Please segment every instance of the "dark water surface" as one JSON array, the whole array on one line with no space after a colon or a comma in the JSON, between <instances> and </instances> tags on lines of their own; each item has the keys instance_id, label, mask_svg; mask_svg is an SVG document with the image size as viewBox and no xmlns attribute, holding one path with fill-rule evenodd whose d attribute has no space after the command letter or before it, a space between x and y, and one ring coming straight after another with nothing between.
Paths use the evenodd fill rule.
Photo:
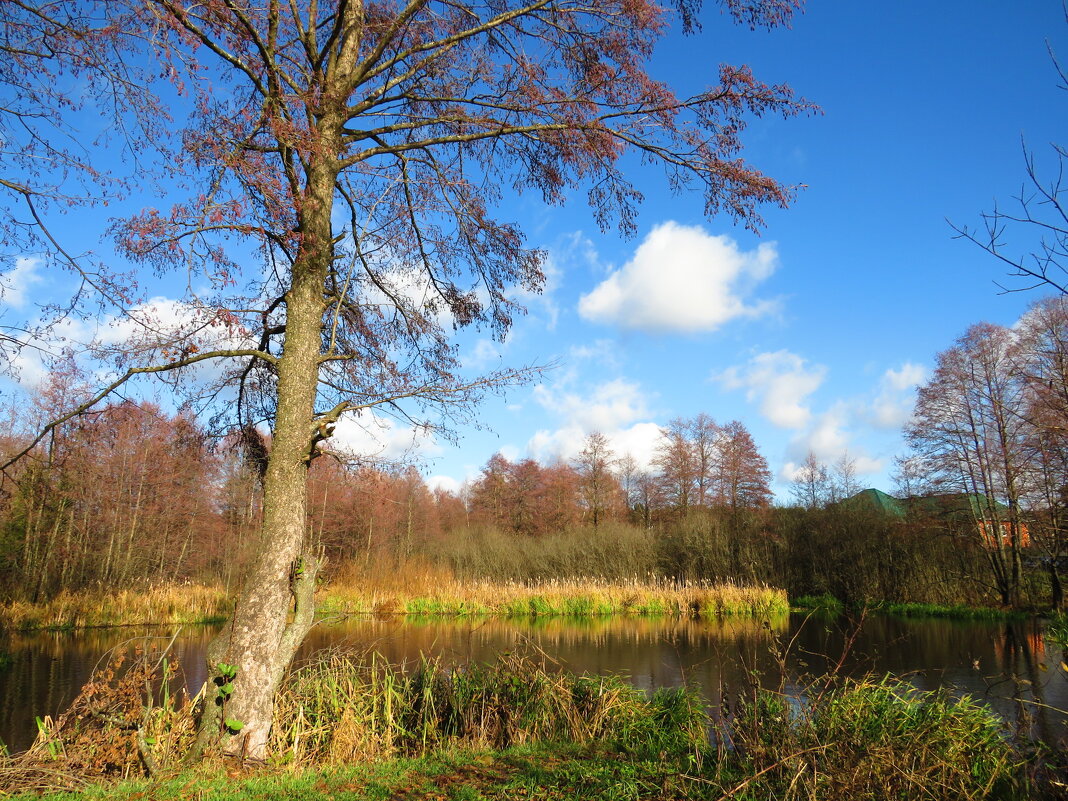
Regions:
<instances>
[{"instance_id":1,"label":"dark water surface","mask_svg":"<svg viewBox=\"0 0 1068 801\"><path fill-rule=\"evenodd\" d=\"M456 662L490 660L503 650L536 648L575 672L623 674L642 689L690 683L713 701L744 686L744 668L756 668L767 685L778 686L785 669L788 689L798 690L798 677L819 675L837 666L846 675L891 674L905 678L922 690L946 686L988 703L1014 725L1027 725L1034 737L1061 744L1067 736L1068 675L1061 666L1066 655L1045 640L1041 621L987 622L867 618L858 631L851 620L793 616L772 627L755 622L616 618L463 621L361 618L313 629L297 660L306 660L325 647L377 651L393 663L414 662L422 654L434 654ZM28 748L36 734L35 716L58 715L73 698L104 655L117 645L149 642L165 646L173 632L159 629L112 629L64 633L39 633L0 639L0 738L12 752ZM189 688L198 688L204 679L203 653L216 628L185 627L174 642L173 651L183 667Z\"/></svg>"}]
</instances>

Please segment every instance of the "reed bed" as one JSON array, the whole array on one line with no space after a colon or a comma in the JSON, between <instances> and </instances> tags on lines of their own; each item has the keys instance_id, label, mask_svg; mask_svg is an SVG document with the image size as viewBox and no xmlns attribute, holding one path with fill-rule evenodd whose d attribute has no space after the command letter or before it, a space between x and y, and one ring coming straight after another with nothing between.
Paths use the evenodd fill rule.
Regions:
<instances>
[{"instance_id":1,"label":"reed bed","mask_svg":"<svg viewBox=\"0 0 1068 801\"><path fill-rule=\"evenodd\" d=\"M720 776L731 795L741 798L773 798L785 801L848 799L1003 799L1032 797L1021 757L1007 740L1003 722L988 709L967 698L955 698L946 693L918 691L908 683L892 678L875 679L870 677L813 693L803 703L771 691L757 691L743 705L727 731L734 748L720 765ZM726 780L731 773L737 778L733 788Z\"/></svg>"},{"instance_id":2,"label":"reed bed","mask_svg":"<svg viewBox=\"0 0 1068 801\"><path fill-rule=\"evenodd\" d=\"M783 616L789 612L789 602L784 591L762 585L746 586L729 583L679 582L655 578L608 581L589 578L534 582L440 581L431 588L419 586L409 590L366 584L331 587L322 602L323 614L356 613L517 617L546 616L575 618L612 615L660 616L685 616L709 619L729 617L770 618Z\"/></svg>"},{"instance_id":3,"label":"reed bed","mask_svg":"<svg viewBox=\"0 0 1068 801\"><path fill-rule=\"evenodd\" d=\"M378 658L334 652L292 672L277 699L271 746L274 756L295 765L348 764L405 755L422 755L447 746L497 749L537 742L608 743L632 753L651 754L682 749L697 752L707 745L707 716L700 696L684 689L659 690L650 697L618 677L577 675L551 670L528 656L505 653L494 663L450 667L438 659L423 659L408 670L391 666Z\"/></svg>"},{"instance_id":4,"label":"reed bed","mask_svg":"<svg viewBox=\"0 0 1068 801\"><path fill-rule=\"evenodd\" d=\"M216 622L226 619L233 607L233 602L222 587L197 584L174 584L118 590L100 589L61 593L46 601L38 603L15 601L0 605L0 628L15 630L49 629L53 630L134 625L167 625Z\"/></svg>"}]
</instances>

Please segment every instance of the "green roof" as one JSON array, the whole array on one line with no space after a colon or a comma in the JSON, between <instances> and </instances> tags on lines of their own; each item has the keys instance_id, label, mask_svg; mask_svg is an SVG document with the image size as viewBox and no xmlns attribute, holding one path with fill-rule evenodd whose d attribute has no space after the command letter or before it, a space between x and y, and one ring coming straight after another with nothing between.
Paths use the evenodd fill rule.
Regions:
<instances>
[{"instance_id":1,"label":"green roof","mask_svg":"<svg viewBox=\"0 0 1068 801\"><path fill-rule=\"evenodd\" d=\"M982 519L987 518L991 505L999 516L1007 514L1009 510L1004 504L975 493L951 493L912 498L908 499L911 508L919 512L932 515L947 516L966 516L972 519Z\"/></svg>"},{"instance_id":2,"label":"green roof","mask_svg":"<svg viewBox=\"0 0 1068 801\"><path fill-rule=\"evenodd\" d=\"M906 515L906 506L899 500L875 488L867 488L842 501L842 504L852 508L860 508L879 512L887 516L904 519Z\"/></svg>"}]
</instances>

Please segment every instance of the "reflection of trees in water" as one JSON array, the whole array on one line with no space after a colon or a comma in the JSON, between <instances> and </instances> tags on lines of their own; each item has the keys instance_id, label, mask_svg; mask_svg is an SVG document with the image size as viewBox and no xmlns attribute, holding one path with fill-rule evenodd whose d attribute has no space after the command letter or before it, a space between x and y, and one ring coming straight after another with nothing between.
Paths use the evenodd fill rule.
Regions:
<instances>
[{"instance_id":1,"label":"reflection of trees in water","mask_svg":"<svg viewBox=\"0 0 1068 801\"><path fill-rule=\"evenodd\" d=\"M1068 676L1059 668L1060 654L1045 651L1041 625L1033 621L1001 623L868 617L857 633L854 620L796 615L767 625L751 620L706 621L685 619L612 617L579 619L549 618L514 620L484 619L407 621L403 618L355 619L343 624L316 626L297 659L306 660L325 647L377 653L394 663L415 666L423 653L458 663L493 660L502 650L530 649L574 672L623 674L643 689L687 683L698 688L710 701L733 698L748 685L754 669L763 685L796 690L842 660L842 675L891 674L908 678L918 689L931 690L947 686L989 703L1010 721L1023 721L1037 735L1052 743L1065 735L1065 715L1054 708L1068 708ZM12 656L8 667L0 670L0 736L13 750L27 746L35 733L34 715L57 714L74 696L101 655L119 643L145 636L128 630L100 630L66 634L37 634L11 638L0 646ZM198 688L204 679L203 652L213 633L209 628L187 627L174 647L190 688ZM171 633L156 628L149 633L163 637Z\"/></svg>"},{"instance_id":2,"label":"reflection of trees in water","mask_svg":"<svg viewBox=\"0 0 1068 801\"><path fill-rule=\"evenodd\" d=\"M1034 737L1052 745L1065 738L1064 710L1053 707L1048 701L1047 687L1054 682L1065 683L1054 661L1052 672L1044 659L1045 653L1045 640L1041 630L1033 621L1026 624L1006 623L1000 637L995 639L995 651L1000 658L1001 676L989 677L988 695L1010 699L1013 703L1013 714L1002 713L1013 724L1020 735Z\"/></svg>"}]
</instances>

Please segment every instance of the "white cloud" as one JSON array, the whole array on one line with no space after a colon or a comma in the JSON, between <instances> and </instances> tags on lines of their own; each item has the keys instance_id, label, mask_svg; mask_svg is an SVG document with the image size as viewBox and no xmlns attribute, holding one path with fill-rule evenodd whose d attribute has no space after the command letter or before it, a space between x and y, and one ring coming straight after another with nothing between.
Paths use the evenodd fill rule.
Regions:
<instances>
[{"instance_id":1,"label":"white cloud","mask_svg":"<svg viewBox=\"0 0 1068 801\"><path fill-rule=\"evenodd\" d=\"M544 464L560 461L569 462L578 457L584 445L585 438L590 432L577 425L568 425L555 430L538 430L527 444L527 451L531 457ZM664 437L662 427L652 422L639 422L624 428L603 432L608 439L609 447L618 458L630 454L643 469L649 469L656 449Z\"/></svg>"},{"instance_id":2,"label":"white cloud","mask_svg":"<svg viewBox=\"0 0 1068 801\"><path fill-rule=\"evenodd\" d=\"M795 429L804 427L810 420L811 412L806 399L821 386L827 372L826 366L818 365L808 365L802 357L785 350L757 354L743 367L732 367L712 377L728 389L745 389L747 400L759 401L761 413L776 426Z\"/></svg>"},{"instance_id":3,"label":"white cloud","mask_svg":"<svg viewBox=\"0 0 1068 801\"><path fill-rule=\"evenodd\" d=\"M756 284L770 276L779 262L775 243L762 243L753 251L742 251L734 240L726 236L712 236L699 227L684 226L670 221L655 227L638 247L632 259L579 300L579 314L587 320L640 330L682 332L713 331L734 318L761 316L776 308L776 302L766 300L749 303L746 299Z\"/></svg>"},{"instance_id":4,"label":"white cloud","mask_svg":"<svg viewBox=\"0 0 1068 801\"><path fill-rule=\"evenodd\" d=\"M15 260L15 267L0 276L0 293L6 306L13 308L21 308L26 305L31 288L42 281L42 276L38 273L38 269L41 265L41 260L35 257L20 257Z\"/></svg>"},{"instance_id":5,"label":"white cloud","mask_svg":"<svg viewBox=\"0 0 1068 801\"><path fill-rule=\"evenodd\" d=\"M569 376L556 385L537 385L532 392L535 402L561 419L559 428L538 430L527 443L527 452L533 458L544 463L573 460L581 452L586 436L595 431L608 437L610 447L620 456L630 452L640 464L647 465L662 434L660 427L648 420L652 415L647 397L637 383L620 378L600 383L584 392L569 391L566 387L574 376Z\"/></svg>"},{"instance_id":6,"label":"white cloud","mask_svg":"<svg viewBox=\"0 0 1068 801\"><path fill-rule=\"evenodd\" d=\"M850 403L838 402L818 417L811 428L791 441L787 449L787 459L779 475L785 482L794 480L808 454L813 453L818 461L832 469L844 456L852 460L857 477L881 473L886 466L884 461L870 456L853 442L855 433L849 429L853 418Z\"/></svg>"},{"instance_id":7,"label":"white cloud","mask_svg":"<svg viewBox=\"0 0 1068 801\"><path fill-rule=\"evenodd\" d=\"M566 418L570 424L585 434L597 431L608 433L650 416L647 401L638 384L620 378L599 384L587 395L569 392L542 384L535 386L533 392L534 398L541 406Z\"/></svg>"},{"instance_id":8,"label":"white cloud","mask_svg":"<svg viewBox=\"0 0 1068 801\"><path fill-rule=\"evenodd\" d=\"M419 427L403 426L390 419L365 412L362 416L347 412L339 419L329 443L331 449L353 458L371 461L394 462L439 455L443 450L430 432Z\"/></svg>"},{"instance_id":9,"label":"white cloud","mask_svg":"<svg viewBox=\"0 0 1068 801\"><path fill-rule=\"evenodd\" d=\"M651 469L656 450L664 439L664 431L658 424L650 422L641 422L609 435L610 444L617 456L631 455L642 469L647 470Z\"/></svg>"},{"instance_id":10,"label":"white cloud","mask_svg":"<svg viewBox=\"0 0 1068 801\"><path fill-rule=\"evenodd\" d=\"M502 343L486 338L479 338L472 349L463 355L461 360L465 368L476 371L483 370L493 363L501 361L502 355Z\"/></svg>"},{"instance_id":11,"label":"white cloud","mask_svg":"<svg viewBox=\"0 0 1068 801\"><path fill-rule=\"evenodd\" d=\"M461 494L464 483L450 476L439 474L427 478L426 483L428 487L432 492L440 489L457 496Z\"/></svg>"},{"instance_id":12,"label":"white cloud","mask_svg":"<svg viewBox=\"0 0 1068 801\"><path fill-rule=\"evenodd\" d=\"M880 380L876 396L865 411L865 416L871 425L877 428L891 430L901 429L912 418L915 402L915 388L926 380L927 371L925 367L907 361L898 369L887 369Z\"/></svg>"}]
</instances>

